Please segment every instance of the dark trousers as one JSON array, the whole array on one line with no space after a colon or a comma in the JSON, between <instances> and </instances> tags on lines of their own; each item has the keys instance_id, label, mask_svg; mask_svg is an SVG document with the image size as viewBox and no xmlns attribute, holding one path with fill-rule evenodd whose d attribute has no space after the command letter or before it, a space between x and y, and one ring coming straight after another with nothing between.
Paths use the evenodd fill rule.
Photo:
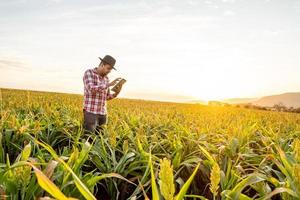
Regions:
<instances>
[{"instance_id":1,"label":"dark trousers","mask_svg":"<svg viewBox=\"0 0 300 200\"><path fill-rule=\"evenodd\" d=\"M103 129L102 125L106 124L107 120L107 116L105 115L91 113L84 110L83 111L84 119L83 126L85 133L88 132L92 132L97 131L99 132L103 130Z\"/></svg>"}]
</instances>

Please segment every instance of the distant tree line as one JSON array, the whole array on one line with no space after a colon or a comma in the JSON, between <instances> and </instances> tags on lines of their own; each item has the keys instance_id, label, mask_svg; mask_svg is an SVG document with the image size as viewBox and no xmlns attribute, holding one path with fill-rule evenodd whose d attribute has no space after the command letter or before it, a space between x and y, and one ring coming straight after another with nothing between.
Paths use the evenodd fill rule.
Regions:
<instances>
[{"instance_id":1,"label":"distant tree line","mask_svg":"<svg viewBox=\"0 0 300 200\"><path fill-rule=\"evenodd\" d=\"M264 110L274 111L281 112L287 112L300 113L300 107L298 108L290 107L286 106L282 103L275 104L271 107L266 106L262 106L254 105L250 103L246 104L240 104L235 106L240 107L241 107L253 109Z\"/></svg>"},{"instance_id":2,"label":"distant tree line","mask_svg":"<svg viewBox=\"0 0 300 200\"><path fill-rule=\"evenodd\" d=\"M264 106L255 105L250 103L244 104L235 104L235 105L222 102L216 101L210 101L208 104L208 105L213 106L230 106L241 107L251 109L263 110L272 111L283 112L287 112L300 113L300 107L297 108L285 106L283 103L274 104L272 107Z\"/></svg>"}]
</instances>

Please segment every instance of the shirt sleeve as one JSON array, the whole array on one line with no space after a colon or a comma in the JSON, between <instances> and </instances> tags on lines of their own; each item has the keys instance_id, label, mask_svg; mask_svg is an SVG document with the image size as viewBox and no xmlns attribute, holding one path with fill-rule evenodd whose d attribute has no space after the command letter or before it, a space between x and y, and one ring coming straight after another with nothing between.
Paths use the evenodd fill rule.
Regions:
<instances>
[{"instance_id":1,"label":"shirt sleeve","mask_svg":"<svg viewBox=\"0 0 300 200\"><path fill-rule=\"evenodd\" d=\"M84 82L84 86L85 88L93 93L100 92L108 88L108 83L107 85L105 81L102 81L104 82L98 85L94 84L93 77L93 76L90 70L88 70L84 73L83 82Z\"/></svg>"}]
</instances>

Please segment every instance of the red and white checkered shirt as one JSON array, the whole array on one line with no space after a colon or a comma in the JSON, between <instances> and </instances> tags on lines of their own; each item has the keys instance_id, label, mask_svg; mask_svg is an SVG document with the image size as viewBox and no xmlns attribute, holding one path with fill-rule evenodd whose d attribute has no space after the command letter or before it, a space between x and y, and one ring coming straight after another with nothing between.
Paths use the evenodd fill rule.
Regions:
<instances>
[{"instance_id":1,"label":"red and white checkered shirt","mask_svg":"<svg viewBox=\"0 0 300 200\"><path fill-rule=\"evenodd\" d=\"M110 92L109 87L109 80L107 76L102 77L96 73L96 68L92 69L90 69L86 70L83 77L84 89L84 98L83 109L88 112L94 113L95 114L99 114L106 115L107 111L106 100L109 100L113 98L113 96Z\"/></svg>"}]
</instances>

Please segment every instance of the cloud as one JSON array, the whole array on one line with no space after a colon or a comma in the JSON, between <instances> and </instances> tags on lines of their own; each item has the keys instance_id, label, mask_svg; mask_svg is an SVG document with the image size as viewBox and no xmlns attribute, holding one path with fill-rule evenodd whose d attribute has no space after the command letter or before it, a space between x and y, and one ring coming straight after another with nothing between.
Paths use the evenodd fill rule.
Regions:
<instances>
[{"instance_id":1,"label":"cloud","mask_svg":"<svg viewBox=\"0 0 300 200\"><path fill-rule=\"evenodd\" d=\"M236 1L234 0L221 0L225 3L234 3Z\"/></svg>"},{"instance_id":2,"label":"cloud","mask_svg":"<svg viewBox=\"0 0 300 200\"><path fill-rule=\"evenodd\" d=\"M0 69L8 69L6 68L15 69L21 71L26 71L24 70L29 69L28 64L24 62L17 59L0 59Z\"/></svg>"},{"instance_id":3,"label":"cloud","mask_svg":"<svg viewBox=\"0 0 300 200\"><path fill-rule=\"evenodd\" d=\"M234 16L235 14L236 13L231 10L226 10L225 12L224 10L224 14L223 12L224 16Z\"/></svg>"},{"instance_id":4,"label":"cloud","mask_svg":"<svg viewBox=\"0 0 300 200\"><path fill-rule=\"evenodd\" d=\"M27 3L27 0L13 0L9 1L4 1L0 2L0 6L7 6L18 5Z\"/></svg>"},{"instance_id":5,"label":"cloud","mask_svg":"<svg viewBox=\"0 0 300 200\"><path fill-rule=\"evenodd\" d=\"M55 3L59 3L63 0L50 0L50 1Z\"/></svg>"}]
</instances>

